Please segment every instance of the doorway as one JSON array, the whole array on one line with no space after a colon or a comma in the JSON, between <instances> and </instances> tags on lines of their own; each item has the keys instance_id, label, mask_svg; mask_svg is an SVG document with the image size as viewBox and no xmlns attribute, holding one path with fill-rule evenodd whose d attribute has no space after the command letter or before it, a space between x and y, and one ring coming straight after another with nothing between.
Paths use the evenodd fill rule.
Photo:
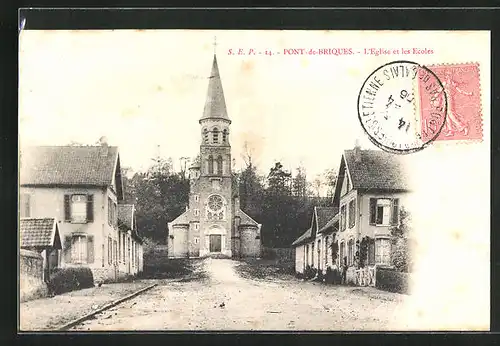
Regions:
<instances>
[{"instance_id":1,"label":"doorway","mask_svg":"<svg viewBox=\"0 0 500 346\"><path fill-rule=\"evenodd\" d=\"M221 235L219 235L213 234L215 235L210 235L210 242L209 246L210 252L221 252Z\"/></svg>"}]
</instances>

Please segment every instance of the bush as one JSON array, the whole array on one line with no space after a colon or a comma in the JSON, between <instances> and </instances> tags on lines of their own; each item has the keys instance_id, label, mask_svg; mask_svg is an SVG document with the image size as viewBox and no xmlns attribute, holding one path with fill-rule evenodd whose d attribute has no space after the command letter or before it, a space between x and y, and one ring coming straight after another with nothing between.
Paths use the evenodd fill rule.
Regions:
<instances>
[{"instance_id":1,"label":"bush","mask_svg":"<svg viewBox=\"0 0 500 346\"><path fill-rule=\"evenodd\" d=\"M337 269L333 269L330 267L328 267L326 271L325 278L325 282L328 284L340 284L341 282L341 274Z\"/></svg>"},{"instance_id":2,"label":"bush","mask_svg":"<svg viewBox=\"0 0 500 346\"><path fill-rule=\"evenodd\" d=\"M74 268L60 268L56 270L51 274L50 279L48 285L49 293L55 295L71 291L87 288L94 287L94 281L92 271L87 267L76 267Z\"/></svg>"},{"instance_id":3,"label":"bush","mask_svg":"<svg viewBox=\"0 0 500 346\"><path fill-rule=\"evenodd\" d=\"M388 268L376 268L376 287L382 290L398 293L409 294L409 279L408 274L399 271L394 269Z\"/></svg>"},{"instance_id":4,"label":"bush","mask_svg":"<svg viewBox=\"0 0 500 346\"><path fill-rule=\"evenodd\" d=\"M311 279L315 277L317 272L317 270L309 265L307 265L304 272L304 278L307 279Z\"/></svg>"}]
</instances>

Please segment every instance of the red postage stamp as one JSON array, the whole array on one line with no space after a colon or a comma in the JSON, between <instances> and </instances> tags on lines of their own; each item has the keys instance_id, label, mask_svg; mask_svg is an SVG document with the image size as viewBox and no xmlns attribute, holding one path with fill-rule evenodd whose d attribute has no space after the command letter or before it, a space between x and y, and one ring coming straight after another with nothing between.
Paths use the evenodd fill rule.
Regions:
<instances>
[{"instance_id":1,"label":"red postage stamp","mask_svg":"<svg viewBox=\"0 0 500 346\"><path fill-rule=\"evenodd\" d=\"M434 73L441 82L445 92L446 100L442 96L432 100L428 93L420 92L421 98L421 113L422 137L426 137L424 129L427 122L431 119L427 119L432 113L425 108L447 107L446 120L436 140L482 140L482 114L480 88L480 80L479 65L470 63L470 64L439 65L425 66ZM419 90L424 86L419 82Z\"/></svg>"}]
</instances>

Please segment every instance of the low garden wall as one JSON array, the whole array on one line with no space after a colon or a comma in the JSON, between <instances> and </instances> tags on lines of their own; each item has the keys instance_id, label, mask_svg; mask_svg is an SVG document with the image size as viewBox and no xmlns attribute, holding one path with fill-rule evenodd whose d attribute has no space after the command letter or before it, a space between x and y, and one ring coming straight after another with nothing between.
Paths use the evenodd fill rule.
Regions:
<instances>
[{"instance_id":1,"label":"low garden wall","mask_svg":"<svg viewBox=\"0 0 500 346\"><path fill-rule=\"evenodd\" d=\"M48 295L48 289L46 284L43 279L43 258L38 252L21 249L20 254L19 282L20 286L20 302L44 297Z\"/></svg>"}]
</instances>

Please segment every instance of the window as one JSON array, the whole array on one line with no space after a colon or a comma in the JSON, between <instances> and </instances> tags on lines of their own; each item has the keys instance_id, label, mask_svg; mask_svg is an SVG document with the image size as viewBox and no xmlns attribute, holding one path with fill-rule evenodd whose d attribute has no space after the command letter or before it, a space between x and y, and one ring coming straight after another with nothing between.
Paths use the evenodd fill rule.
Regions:
<instances>
[{"instance_id":1,"label":"window","mask_svg":"<svg viewBox=\"0 0 500 346\"><path fill-rule=\"evenodd\" d=\"M370 265L371 265L375 264L375 241L372 237L371 239L370 237L368 245L367 258L367 264Z\"/></svg>"},{"instance_id":2,"label":"window","mask_svg":"<svg viewBox=\"0 0 500 346\"><path fill-rule=\"evenodd\" d=\"M199 238L197 237L194 238L194 243L197 244L199 243Z\"/></svg>"},{"instance_id":3,"label":"window","mask_svg":"<svg viewBox=\"0 0 500 346\"><path fill-rule=\"evenodd\" d=\"M194 223L194 229L197 230L199 229L199 223Z\"/></svg>"},{"instance_id":4,"label":"window","mask_svg":"<svg viewBox=\"0 0 500 346\"><path fill-rule=\"evenodd\" d=\"M20 194L19 209L20 213L20 217L30 217L30 197L32 197L28 194Z\"/></svg>"},{"instance_id":5,"label":"window","mask_svg":"<svg viewBox=\"0 0 500 346\"><path fill-rule=\"evenodd\" d=\"M64 195L64 216L66 222L79 223L93 222L93 195L76 194L74 195Z\"/></svg>"},{"instance_id":6,"label":"window","mask_svg":"<svg viewBox=\"0 0 500 346\"><path fill-rule=\"evenodd\" d=\"M348 243L348 264L349 266L353 264L354 260L354 240L352 239L350 239Z\"/></svg>"},{"instance_id":7,"label":"window","mask_svg":"<svg viewBox=\"0 0 500 346\"><path fill-rule=\"evenodd\" d=\"M339 257L340 265L344 265L345 248L345 243L343 242L341 242L339 248Z\"/></svg>"},{"instance_id":8,"label":"window","mask_svg":"<svg viewBox=\"0 0 500 346\"><path fill-rule=\"evenodd\" d=\"M81 264L87 263L87 240L85 235L76 235L72 237L71 250L71 261L72 263Z\"/></svg>"},{"instance_id":9,"label":"window","mask_svg":"<svg viewBox=\"0 0 500 346\"><path fill-rule=\"evenodd\" d=\"M213 156L211 155L209 155L207 161L208 159L208 174L214 174L214 165Z\"/></svg>"},{"instance_id":10,"label":"window","mask_svg":"<svg viewBox=\"0 0 500 346\"><path fill-rule=\"evenodd\" d=\"M194 214L195 216L199 216L199 209L194 209Z\"/></svg>"},{"instance_id":11,"label":"window","mask_svg":"<svg viewBox=\"0 0 500 346\"><path fill-rule=\"evenodd\" d=\"M204 142L207 143L209 142L209 133L207 129L205 129L203 130Z\"/></svg>"},{"instance_id":12,"label":"window","mask_svg":"<svg viewBox=\"0 0 500 346\"><path fill-rule=\"evenodd\" d=\"M108 224L113 227L116 227L118 222L117 221L117 206L115 202L109 197L108 198Z\"/></svg>"},{"instance_id":13,"label":"window","mask_svg":"<svg viewBox=\"0 0 500 346\"><path fill-rule=\"evenodd\" d=\"M318 269L322 269L321 266L321 240L318 240L317 243L317 267Z\"/></svg>"},{"instance_id":14,"label":"window","mask_svg":"<svg viewBox=\"0 0 500 346\"><path fill-rule=\"evenodd\" d=\"M126 239L125 234L122 233L122 262L125 262L126 258Z\"/></svg>"},{"instance_id":15,"label":"window","mask_svg":"<svg viewBox=\"0 0 500 346\"><path fill-rule=\"evenodd\" d=\"M194 200L195 202L199 202L199 195L194 195Z\"/></svg>"},{"instance_id":16,"label":"window","mask_svg":"<svg viewBox=\"0 0 500 346\"><path fill-rule=\"evenodd\" d=\"M219 130L216 128L214 128L213 131L213 142L214 144L218 144L219 142Z\"/></svg>"},{"instance_id":17,"label":"window","mask_svg":"<svg viewBox=\"0 0 500 346\"><path fill-rule=\"evenodd\" d=\"M340 224L341 222L340 228L341 226L341 231L344 231L346 228L346 206L344 205L342 206L341 207L341 212L340 219L341 217Z\"/></svg>"},{"instance_id":18,"label":"window","mask_svg":"<svg viewBox=\"0 0 500 346\"><path fill-rule=\"evenodd\" d=\"M217 158L217 173L218 175L222 175L223 173L223 160L221 155L220 154Z\"/></svg>"},{"instance_id":19,"label":"window","mask_svg":"<svg viewBox=\"0 0 500 346\"><path fill-rule=\"evenodd\" d=\"M351 200L353 201L350 201L348 206L349 210L349 228L350 228L354 227L355 223L355 209L356 211L355 204L355 200Z\"/></svg>"},{"instance_id":20,"label":"window","mask_svg":"<svg viewBox=\"0 0 500 346\"><path fill-rule=\"evenodd\" d=\"M376 264L382 264L389 265L390 263L390 240L388 239L376 239L375 242L375 260Z\"/></svg>"},{"instance_id":21,"label":"window","mask_svg":"<svg viewBox=\"0 0 500 346\"><path fill-rule=\"evenodd\" d=\"M118 260L117 247L117 242L115 239L113 242L113 263L116 264L117 264Z\"/></svg>"},{"instance_id":22,"label":"window","mask_svg":"<svg viewBox=\"0 0 500 346\"><path fill-rule=\"evenodd\" d=\"M229 130L225 129L223 131L223 143L227 143L228 137L228 131Z\"/></svg>"},{"instance_id":23,"label":"window","mask_svg":"<svg viewBox=\"0 0 500 346\"><path fill-rule=\"evenodd\" d=\"M85 195L73 195L71 198L71 218L73 222L85 222L87 214L86 207L87 200Z\"/></svg>"},{"instance_id":24,"label":"window","mask_svg":"<svg viewBox=\"0 0 500 346\"><path fill-rule=\"evenodd\" d=\"M120 233L118 237L118 247L119 257L118 255L119 261L122 261L122 234Z\"/></svg>"},{"instance_id":25,"label":"window","mask_svg":"<svg viewBox=\"0 0 500 346\"><path fill-rule=\"evenodd\" d=\"M111 237L108 237L108 243L107 241L108 249L108 264L112 264L112 241Z\"/></svg>"},{"instance_id":26,"label":"window","mask_svg":"<svg viewBox=\"0 0 500 346\"><path fill-rule=\"evenodd\" d=\"M370 224L379 225L397 225L399 221L399 199L392 199L384 198L378 199L374 198L370 198Z\"/></svg>"}]
</instances>

